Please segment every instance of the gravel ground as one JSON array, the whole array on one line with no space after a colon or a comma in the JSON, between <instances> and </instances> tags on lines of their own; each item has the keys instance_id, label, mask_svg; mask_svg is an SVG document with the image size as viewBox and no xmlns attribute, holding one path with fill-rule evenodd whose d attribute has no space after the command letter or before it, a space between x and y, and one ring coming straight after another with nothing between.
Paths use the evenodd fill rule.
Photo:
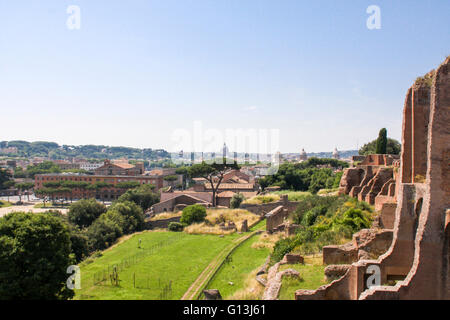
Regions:
<instances>
[{"instance_id":1,"label":"gravel ground","mask_svg":"<svg viewBox=\"0 0 450 320\"><path fill-rule=\"evenodd\" d=\"M36 204L32 204L28 205L15 205L8 207L0 208L0 217L1 217L11 212L15 212L19 211L30 212L30 211L34 213L44 212L50 210L50 208L34 208L32 207ZM58 210L65 214L67 211L67 209L59 209L59 208L55 210Z\"/></svg>"}]
</instances>

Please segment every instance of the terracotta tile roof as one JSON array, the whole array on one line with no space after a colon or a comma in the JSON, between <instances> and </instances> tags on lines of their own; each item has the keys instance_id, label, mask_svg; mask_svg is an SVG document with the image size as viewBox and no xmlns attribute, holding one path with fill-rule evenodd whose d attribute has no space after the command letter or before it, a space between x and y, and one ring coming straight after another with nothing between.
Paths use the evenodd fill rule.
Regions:
<instances>
[{"instance_id":1,"label":"terracotta tile roof","mask_svg":"<svg viewBox=\"0 0 450 320\"><path fill-rule=\"evenodd\" d=\"M198 198L208 202L211 202L212 198L212 193L210 192L206 192L186 191L175 191L173 192L162 192L160 198L160 202L166 201L170 199L174 198L180 195L184 194Z\"/></svg>"},{"instance_id":2,"label":"terracotta tile roof","mask_svg":"<svg viewBox=\"0 0 450 320\"><path fill-rule=\"evenodd\" d=\"M225 191L220 193L216 196L219 197L226 198L230 198L234 196L235 192L229 191Z\"/></svg>"},{"instance_id":3,"label":"terracotta tile roof","mask_svg":"<svg viewBox=\"0 0 450 320\"><path fill-rule=\"evenodd\" d=\"M130 169L136 167L133 165L128 163L122 162L116 162L118 163L113 163L113 165L115 165L124 169Z\"/></svg>"},{"instance_id":4,"label":"terracotta tile roof","mask_svg":"<svg viewBox=\"0 0 450 320\"><path fill-rule=\"evenodd\" d=\"M252 183L221 183L219 186L219 190L224 189L244 189L253 190L254 188L254 184ZM205 184L205 188L207 189L211 189L211 185L209 184Z\"/></svg>"}]
</instances>

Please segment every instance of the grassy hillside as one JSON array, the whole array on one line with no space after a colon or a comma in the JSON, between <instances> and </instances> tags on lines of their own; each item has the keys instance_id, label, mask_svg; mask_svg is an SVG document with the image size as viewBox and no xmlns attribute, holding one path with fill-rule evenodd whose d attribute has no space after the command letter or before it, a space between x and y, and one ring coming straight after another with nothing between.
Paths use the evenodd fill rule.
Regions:
<instances>
[{"instance_id":1,"label":"grassy hillside","mask_svg":"<svg viewBox=\"0 0 450 320\"><path fill-rule=\"evenodd\" d=\"M322 263L322 255L305 257L305 264L297 264L281 265L279 270L282 271L288 269L292 269L297 270L300 274L300 278L283 277L282 284L279 294L279 300L293 300L295 297L295 291L301 289L315 290L322 285L326 284L324 273L325 266Z\"/></svg>"},{"instance_id":2,"label":"grassy hillside","mask_svg":"<svg viewBox=\"0 0 450 320\"><path fill-rule=\"evenodd\" d=\"M172 292L162 298L167 299L179 299L216 255L240 235L234 234L221 237L213 235L192 235L184 233L178 233L159 231L153 232L145 232L133 235L127 240L103 252L102 256L88 264L89 260L81 264L81 290L76 290L76 299L161 299L162 288L171 281ZM119 272L120 285L116 286L111 285L109 278L101 284L94 286L94 275L104 270L109 276L108 265L112 271L112 266L126 261L124 269ZM151 250L157 243L168 243ZM141 249L137 248L141 239ZM133 277L135 277L136 288L135 289ZM140 253L140 257L135 256Z\"/></svg>"},{"instance_id":3,"label":"grassy hillside","mask_svg":"<svg viewBox=\"0 0 450 320\"><path fill-rule=\"evenodd\" d=\"M266 259L270 251L270 249L266 247L260 247L254 248L254 244L258 242L260 236L256 235L245 242L233 252L229 259L224 263L208 286L209 289L218 289L224 299L230 299L236 291L243 289L249 274L255 269L261 266Z\"/></svg>"}]
</instances>

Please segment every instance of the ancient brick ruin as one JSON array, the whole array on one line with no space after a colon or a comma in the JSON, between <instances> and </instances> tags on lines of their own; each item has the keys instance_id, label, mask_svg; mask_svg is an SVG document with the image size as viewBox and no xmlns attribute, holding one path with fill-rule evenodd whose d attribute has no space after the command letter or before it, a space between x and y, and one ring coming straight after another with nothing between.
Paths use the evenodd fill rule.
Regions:
<instances>
[{"instance_id":1,"label":"ancient brick ruin","mask_svg":"<svg viewBox=\"0 0 450 320\"><path fill-rule=\"evenodd\" d=\"M365 255L357 256L358 261L352 263L349 267L331 268L333 272L346 272L343 276L316 290L298 290L295 296L297 300L320 299L450 299L450 125L450 57L437 70L420 79L408 90L403 111L402 148L400 163L383 155L375 155L365 159L360 165L345 172L341 181L340 191L375 205L376 209L382 213L378 222L384 228L393 230L393 240L388 250L374 261ZM374 268L380 270L380 285L368 287L367 279L372 275ZM359 243L354 244L359 251Z\"/></svg>"}]
</instances>

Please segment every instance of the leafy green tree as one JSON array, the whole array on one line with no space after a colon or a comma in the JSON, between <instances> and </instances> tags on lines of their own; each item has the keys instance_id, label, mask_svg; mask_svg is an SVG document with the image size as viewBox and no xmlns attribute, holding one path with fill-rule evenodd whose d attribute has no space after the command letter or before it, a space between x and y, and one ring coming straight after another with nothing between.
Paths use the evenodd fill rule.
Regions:
<instances>
[{"instance_id":1,"label":"leafy green tree","mask_svg":"<svg viewBox=\"0 0 450 320\"><path fill-rule=\"evenodd\" d=\"M101 191L107 188L112 188L115 186L111 183L108 183L103 181L99 181L92 184L87 185L85 189L88 190L94 190L97 192ZM103 201L103 196L102 198L102 203Z\"/></svg>"},{"instance_id":2,"label":"leafy green tree","mask_svg":"<svg viewBox=\"0 0 450 320\"><path fill-rule=\"evenodd\" d=\"M167 181L170 184L168 185L173 187L173 182L177 180L178 180L178 176L176 175L168 175L163 178L163 180Z\"/></svg>"},{"instance_id":3,"label":"leafy green tree","mask_svg":"<svg viewBox=\"0 0 450 320\"><path fill-rule=\"evenodd\" d=\"M70 190L69 195L71 202L73 201L73 191L76 190L84 191L88 187L89 183L84 181L62 181L61 184L62 187L71 189Z\"/></svg>"},{"instance_id":4,"label":"leafy green tree","mask_svg":"<svg viewBox=\"0 0 450 320\"><path fill-rule=\"evenodd\" d=\"M86 234L86 229L81 230L78 226L71 223L70 222L67 215L61 213L61 211L55 210L49 210L45 212L45 214L53 216L59 219L66 225L69 227L71 245L72 253L74 254L76 262L77 263L81 262L83 259L89 255L89 247L88 238Z\"/></svg>"},{"instance_id":5,"label":"leafy green tree","mask_svg":"<svg viewBox=\"0 0 450 320\"><path fill-rule=\"evenodd\" d=\"M75 256L75 259L78 264L80 262L89 255L89 239L86 233L78 228L78 227L73 225L69 225L70 231L70 238L72 251Z\"/></svg>"},{"instance_id":6,"label":"leafy green tree","mask_svg":"<svg viewBox=\"0 0 450 320\"><path fill-rule=\"evenodd\" d=\"M0 299L15 300L41 299L45 300L73 298L74 292L66 287L66 282L68 275L66 271L68 266L75 262L71 254L71 246L69 229L59 218L43 213L27 213L19 212L8 214L0 219Z\"/></svg>"},{"instance_id":7,"label":"leafy green tree","mask_svg":"<svg viewBox=\"0 0 450 320\"><path fill-rule=\"evenodd\" d=\"M182 175L182 185L181 189L185 189L188 182L189 182L190 185L192 182L192 181L189 177L188 172L188 168L187 166L183 166L176 169L175 173L179 175Z\"/></svg>"},{"instance_id":8,"label":"leafy green tree","mask_svg":"<svg viewBox=\"0 0 450 320\"><path fill-rule=\"evenodd\" d=\"M131 201L140 206L144 212L150 208L154 204L159 202L160 198L159 194L154 191L155 186L148 184L144 184L137 188L130 190L128 190L118 198L117 202Z\"/></svg>"},{"instance_id":9,"label":"leafy green tree","mask_svg":"<svg viewBox=\"0 0 450 320\"><path fill-rule=\"evenodd\" d=\"M169 231L173 231L177 232L179 231L183 231L184 227L185 226L181 223L177 222L170 222L168 225L168 229Z\"/></svg>"},{"instance_id":10,"label":"leafy green tree","mask_svg":"<svg viewBox=\"0 0 450 320\"><path fill-rule=\"evenodd\" d=\"M107 211L105 206L94 199L84 199L73 203L70 205L68 213L68 218L70 222L80 227L80 228L84 228L89 226L101 215Z\"/></svg>"},{"instance_id":11,"label":"leafy green tree","mask_svg":"<svg viewBox=\"0 0 450 320\"><path fill-rule=\"evenodd\" d=\"M8 189L9 188L7 184L6 183L10 181L11 181L11 175L9 171L5 169L1 168L0 169L0 190L4 189Z\"/></svg>"},{"instance_id":12,"label":"leafy green tree","mask_svg":"<svg viewBox=\"0 0 450 320\"><path fill-rule=\"evenodd\" d=\"M137 181L125 181L123 182L117 183L115 187L117 188L124 189L132 189L136 188L140 186L140 183Z\"/></svg>"},{"instance_id":13,"label":"leafy green tree","mask_svg":"<svg viewBox=\"0 0 450 320\"><path fill-rule=\"evenodd\" d=\"M122 235L122 231L120 227L113 221L109 219L103 215L98 219L91 224L87 230L87 234L89 241L89 245L90 251L100 250L104 250L110 246Z\"/></svg>"},{"instance_id":14,"label":"leafy green tree","mask_svg":"<svg viewBox=\"0 0 450 320\"><path fill-rule=\"evenodd\" d=\"M135 203L130 201L126 201L122 202L114 202L110 207L106 213L104 214L105 218L109 219L115 222L121 229L124 234L129 234L134 232L143 230L145 223L145 217L142 208Z\"/></svg>"},{"instance_id":15,"label":"leafy green tree","mask_svg":"<svg viewBox=\"0 0 450 320\"><path fill-rule=\"evenodd\" d=\"M231 169L240 169L236 162L233 162L228 159L222 158L221 161L215 160L211 163L203 162L199 164L195 164L188 168L188 173L191 178L197 177L201 177L205 179L210 183L212 191L212 204L215 208L216 204L216 194L226 172Z\"/></svg>"},{"instance_id":16,"label":"leafy green tree","mask_svg":"<svg viewBox=\"0 0 450 320\"><path fill-rule=\"evenodd\" d=\"M51 188L47 188L43 187L44 188L40 188L36 190L35 189L35 194L40 197L42 197L43 203L45 208L46 204L48 195L49 197L50 192L49 189Z\"/></svg>"},{"instance_id":17,"label":"leafy green tree","mask_svg":"<svg viewBox=\"0 0 450 320\"><path fill-rule=\"evenodd\" d=\"M204 221L207 214L206 213L206 208L201 205L196 204L185 207L184 210L183 208L182 215L180 221L180 222L184 224L189 225L196 222L200 222Z\"/></svg>"},{"instance_id":18,"label":"leafy green tree","mask_svg":"<svg viewBox=\"0 0 450 320\"><path fill-rule=\"evenodd\" d=\"M387 130L384 128L382 128L379 133L379 134L376 145L376 154L386 154L387 148Z\"/></svg>"},{"instance_id":19,"label":"leafy green tree","mask_svg":"<svg viewBox=\"0 0 450 320\"><path fill-rule=\"evenodd\" d=\"M14 169L14 177L17 178L25 178L27 177L26 173L23 169L22 167L17 167L15 168Z\"/></svg>"},{"instance_id":20,"label":"leafy green tree","mask_svg":"<svg viewBox=\"0 0 450 320\"><path fill-rule=\"evenodd\" d=\"M230 207L234 209L235 208L239 208L240 204L244 201L244 196L240 193L238 192L233 195L230 201Z\"/></svg>"},{"instance_id":21,"label":"leafy green tree","mask_svg":"<svg viewBox=\"0 0 450 320\"><path fill-rule=\"evenodd\" d=\"M386 147L386 154L392 154L396 155L400 154L401 148L401 144L397 140L389 138L387 138ZM364 155L375 154L377 153L376 147L378 139L376 139L364 145L358 151L360 155Z\"/></svg>"},{"instance_id":22,"label":"leafy green tree","mask_svg":"<svg viewBox=\"0 0 450 320\"><path fill-rule=\"evenodd\" d=\"M26 192L30 190L34 187L34 183L30 182L22 182L24 183L20 183L16 184L16 186L21 192L25 191ZM29 202L29 195L27 192L27 196ZM19 194L20 198L20 202L21 200L21 193Z\"/></svg>"},{"instance_id":23,"label":"leafy green tree","mask_svg":"<svg viewBox=\"0 0 450 320\"><path fill-rule=\"evenodd\" d=\"M37 174L60 173L62 171L61 170L54 162L50 161L44 161L44 162L34 165L32 165L28 166L26 171L29 178L35 178L33 177Z\"/></svg>"},{"instance_id":24,"label":"leafy green tree","mask_svg":"<svg viewBox=\"0 0 450 320\"><path fill-rule=\"evenodd\" d=\"M337 173L334 173L332 169L341 169L349 166L347 163L336 159L316 158L311 158L306 161L299 163L284 163L280 165L276 174L267 176L259 180L260 186L264 189L269 186L278 186L283 190L309 191L314 193L323 188L332 188L335 182Z\"/></svg>"}]
</instances>

